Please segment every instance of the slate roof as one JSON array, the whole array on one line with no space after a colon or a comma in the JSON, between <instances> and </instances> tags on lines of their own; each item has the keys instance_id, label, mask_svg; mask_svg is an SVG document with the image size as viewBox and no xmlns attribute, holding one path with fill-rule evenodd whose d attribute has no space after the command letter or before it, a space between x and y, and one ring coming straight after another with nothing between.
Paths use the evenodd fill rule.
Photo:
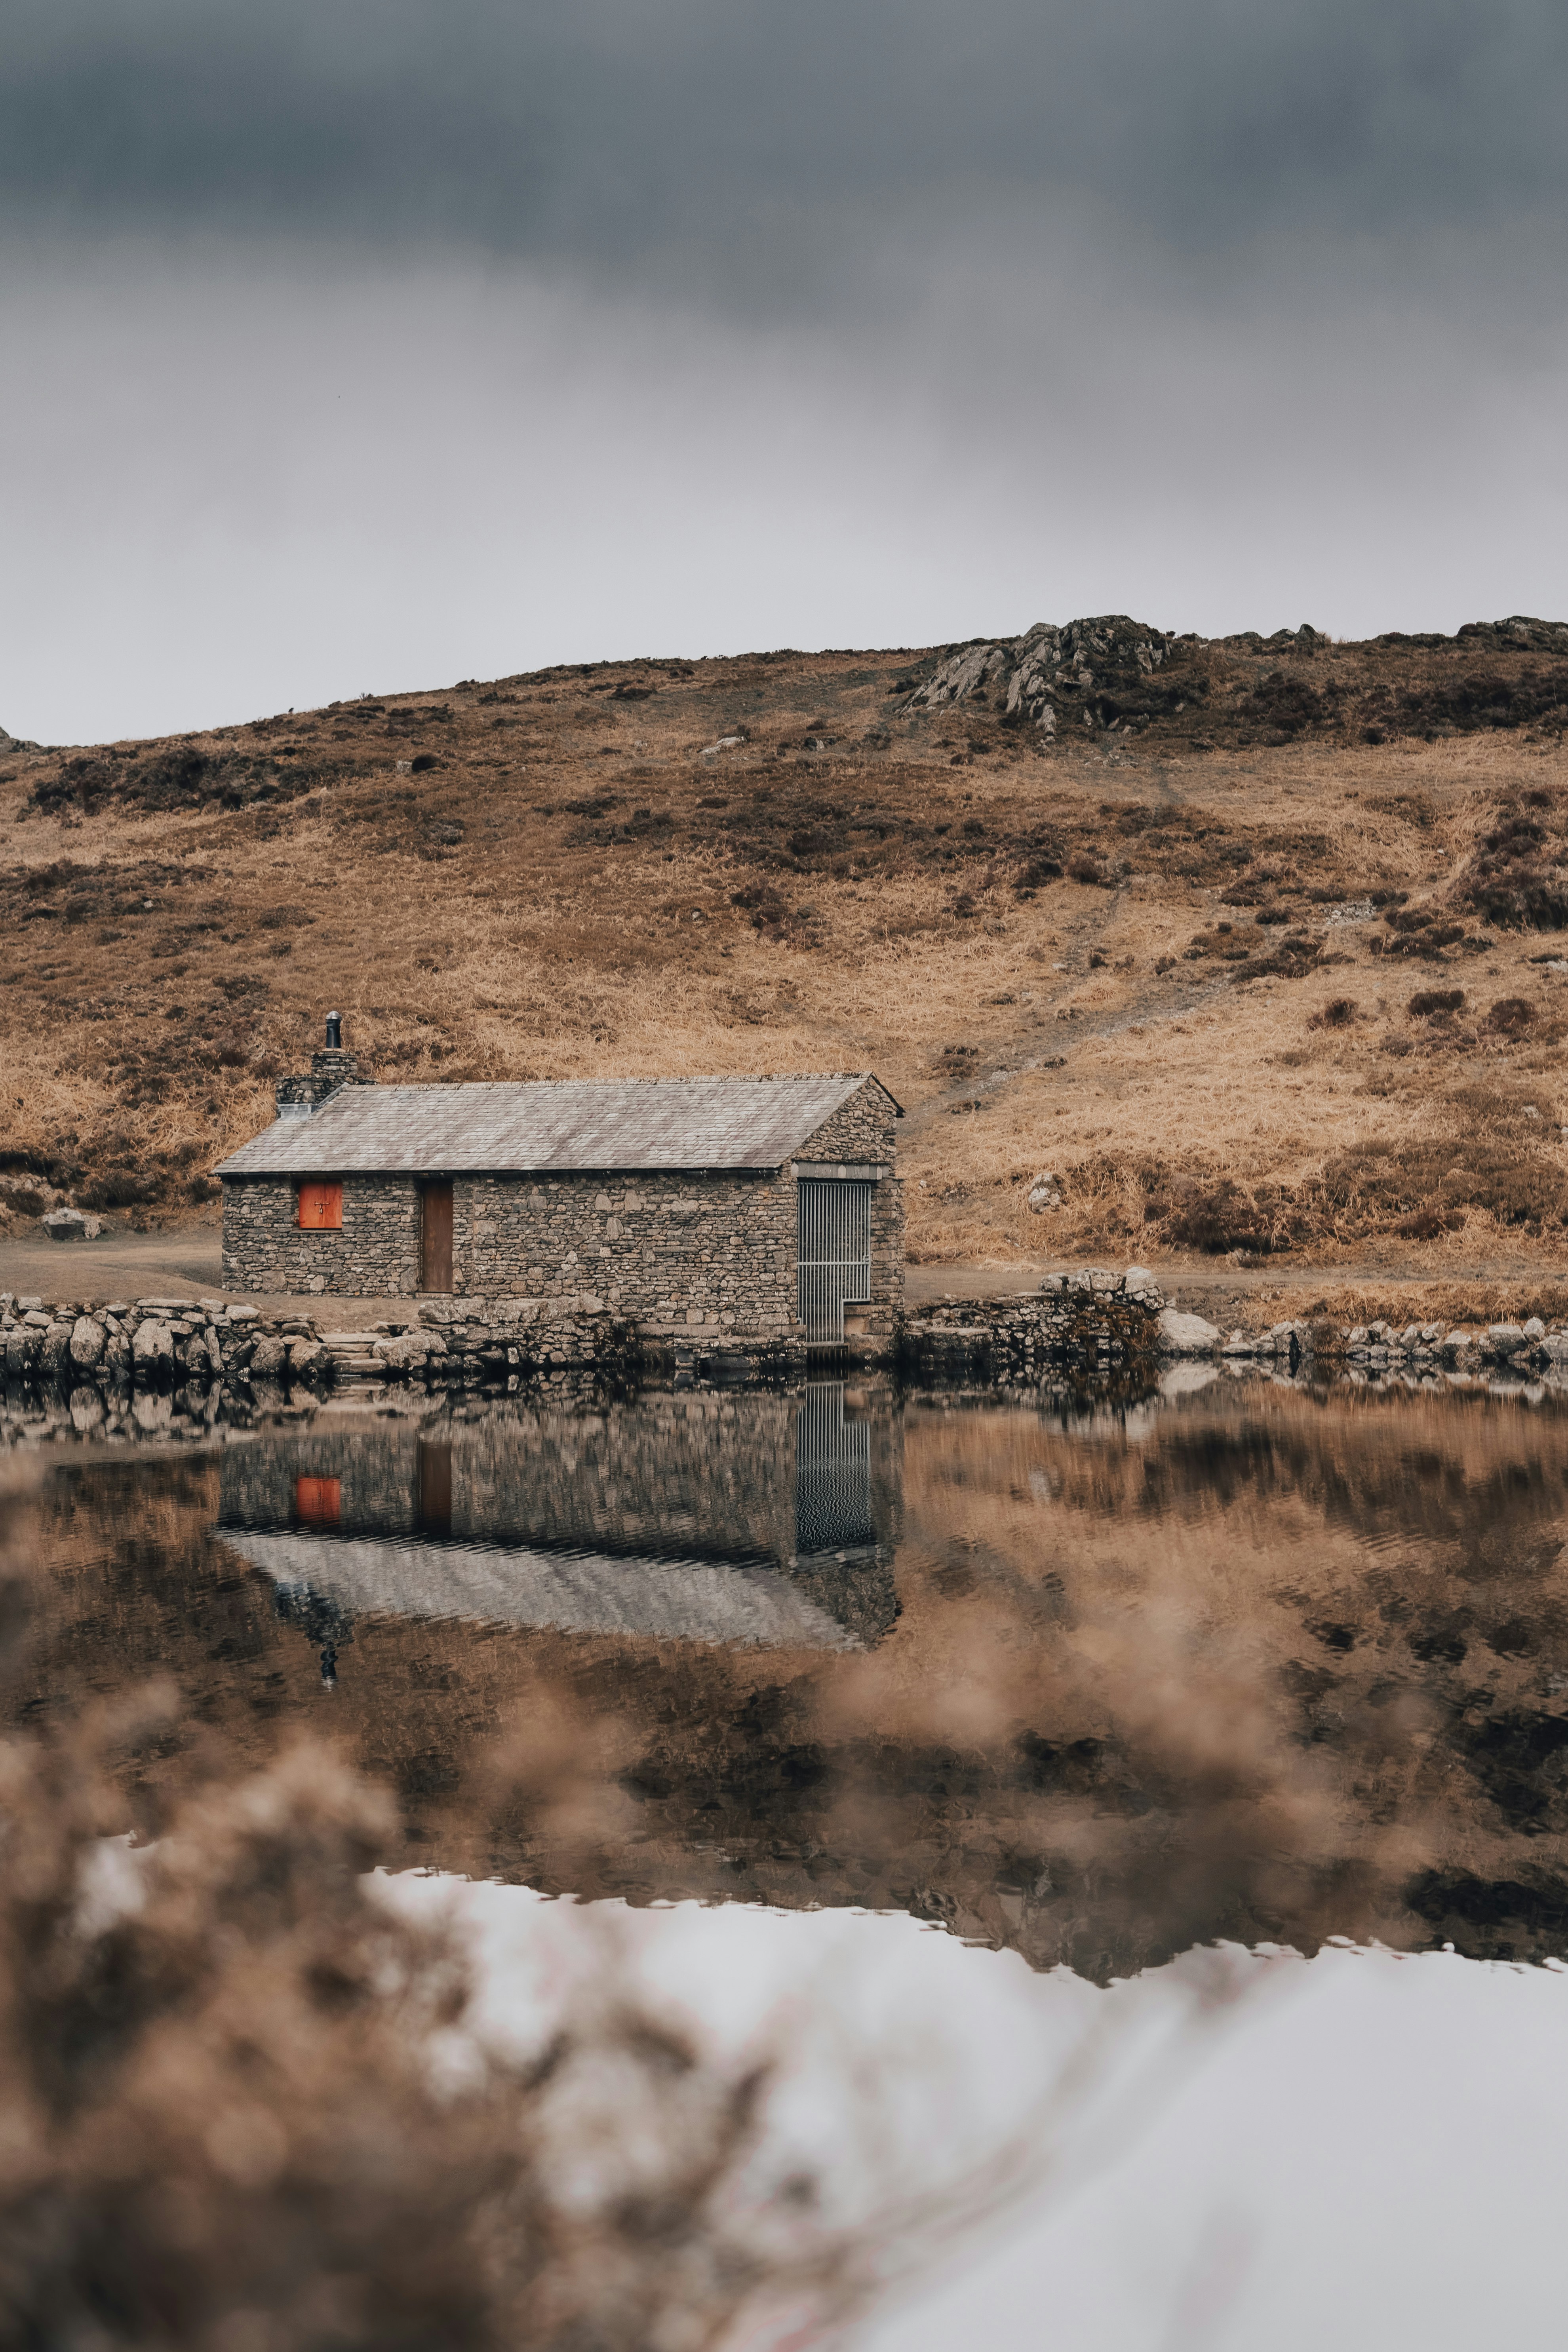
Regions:
<instances>
[{"instance_id":1,"label":"slate roof","mask_svg":"<svg viewBox=\"0 0 1568 2352\"><path fill-rule=\"evenodd\" d=\"M757 1170L780 1168L862 1085L880 1083L860 1073L762 1077L342 1087L307 1118L279 1120L218 1164L219 1176L517 1171L560 1172Z\"/></svg>"},{"instance_id":2,"label":"slate roof","mask_svg":"<svg viewBox=\"0 0 1568 2352\"><path fill-rule=\"evenodd\" d=\"M552 1552L522 1546L344 1538L218 1528L220 1540L282 1586L300 1586L352 1612L377 1612L423 1618L475 1620L605 1633L653 1635L710 1643L850 1650L866 1646L778 1570L755 1563L613 1556L588 1550Z\"/></svg>"}]
</instances>

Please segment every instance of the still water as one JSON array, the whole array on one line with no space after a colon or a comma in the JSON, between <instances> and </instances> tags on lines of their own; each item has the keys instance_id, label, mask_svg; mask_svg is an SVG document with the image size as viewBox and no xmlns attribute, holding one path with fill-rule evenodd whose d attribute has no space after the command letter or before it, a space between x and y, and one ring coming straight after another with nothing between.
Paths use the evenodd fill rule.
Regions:
<instances>
[{"instance_id":1,"label":"still water","mask_svg":"<svg viewBox=\"0 0 1568 2352\"><path fill-rule=\"evenodd\" d=\"M214 1732L259 1762L307 1728L397 1790L403 1825L384 1865L454 1874L493 1906L516 1888L647 1908L691 1902L800 1916L802 1934L849 1931L897 1969L917 1921L941 1927L942 2002L991 2015L972 2070L1004 2070L1026 2036L1021 1992L1058 1969L1058 2006L1174 1981L1198 1947L1296 1954L1297 2021L1351 2002L1317 2052L1256 2041L1215 2142L1246 2139L1364 2040L1385 2058L1415 2033L1403 2090L1354 2063L1338 2092L1333 2128L1359 2142L1432 2081L1479 2069L1504 2102L1538 2051L1561 2113L1568 1898L1568 1407L1556 1400L1218 1381L1199 1392L1119 1404L816 1385L799 1392L653 1392L595 1408L493 1406L416 1417L332 1408L182 1451L85 1445L51 1454L43 1504L46 1593L13 1717L30 1723L168 1674L185 1711L154 1754L125 1767L126 1824L154 1835L172 1797L200 1777ZM1081 2314L1066 2344L1176 2343L1176 2273L1145 2329L1100 2335ZM1175 2151L1153 2161L1147 2209L1170 2210ZM1296 2341L1264 2301L1249 2322Z\"/></svg>"},{"instance_id":2,"label":"still water","mask_svg":"<svg viewBox=\"0 0 1568 2352\"><path fill-rule=\"evenodd\" d=\"M1540 1960L1568 1945L1568 1409L1481 1395L1398 1397L1225 1383L1174 1401L1099 1410L816 1386L802 1393L656 1394L594 1410L504 1408L423 1420L331 1412L196 1452L76 1449L52 1457L43 1518L48 1597L19 1705L29 1720L163 1670L184 1691L189 1715L130 1793L151 1816L216 1727L259 1757L300 1727L326 1732L402 1798L405 1849L385 1858L582 1895L894 1908L1103 1982L1216 1937L1312 1949L1326 1937Z\"/></svg>"}]
</instances>

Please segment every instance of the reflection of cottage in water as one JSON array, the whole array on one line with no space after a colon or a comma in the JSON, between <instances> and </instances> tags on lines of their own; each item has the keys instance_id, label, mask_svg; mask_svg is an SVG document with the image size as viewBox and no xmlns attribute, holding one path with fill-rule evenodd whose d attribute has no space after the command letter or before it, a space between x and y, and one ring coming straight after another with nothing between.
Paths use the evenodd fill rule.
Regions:
<instances>
[{"instance_id":1,"label":"reflection of cottage in water","mask_svg":"<svg viewBox=\"0 0 1568 2352\"><path fill-rule=\"evenodd\" d=\"M222 1465L220 1537L276 1581L279 1607L321 1650L329 1679L358 1614L476 1619L602 1634L814 1647L859 1647L878 1641L898 1613L890 1563L899 1512L898 1422L889 1412L847 1411L843 1385L826 1382L797 1395L658 1396L584 1415L547 1409L418 1431L409 1423L278 1433L226 1452Z\"/></svg>"}]
</instances>

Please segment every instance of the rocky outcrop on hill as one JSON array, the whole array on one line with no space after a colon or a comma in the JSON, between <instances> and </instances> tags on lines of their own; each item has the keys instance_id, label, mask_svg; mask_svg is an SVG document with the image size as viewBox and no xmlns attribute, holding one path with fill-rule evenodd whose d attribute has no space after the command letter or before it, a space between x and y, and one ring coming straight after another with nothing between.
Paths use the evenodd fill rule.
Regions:
<instances>
[{"instance_id":1,"label":"rocky outcrop on hill","mask_svg":"<svg viewBox=\"0 0 1568 2352\"><path fill-rule=\"evenodd\" d=\"M1033 724L1047 735L1056 733L1059 719L1073 719L1088 729L1140 721L1183 707L1182 694L1165 692L1152 683L1177 639L1121 614L1074 620L1063 626L1039 622L1016 639L974 643L951 649L934 676L909 698L905 708L934 709L972 701L1000 709L1014 724Z\"/></svg>"},{"instance_id":2,"label":"rocky outcrop on hill","mask_svg":"<svg viewBox=\"0 0 1568 2352\"><path fill-rule=\"evenodd\" d=\"M1527 727L1560 733L1568 718L1568 625L1523 616L1467 624L1454 635L1390 632L1359 644L1339 644L1310 625L1264 635L1253 629L1211 639L1163 631L1113 614L1032 626L1019 637L952 645L901 704L909 711L985 707L1013 726L1032 726L1048 740L1067 726L1089 733L1138 732L1155 723L1203 751L1223 743L1282 745L1307 736L1380 742L1398 735L1439 736Z\"/></svg>"}]
</instances>

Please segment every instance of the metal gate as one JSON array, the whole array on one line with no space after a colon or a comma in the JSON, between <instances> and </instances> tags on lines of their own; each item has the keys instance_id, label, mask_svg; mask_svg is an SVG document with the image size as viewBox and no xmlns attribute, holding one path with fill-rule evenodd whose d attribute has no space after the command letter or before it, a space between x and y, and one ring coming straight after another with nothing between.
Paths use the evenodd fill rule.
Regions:
<instances>
[{"instance_id":1,"label":"metal gate","mask_svg":"<svg viewBox=\"0 0 1568 2352\"><path fill-rule=\"evenodd\" d=\"M870 1491L869 1424L847 1423L844 1417L845 1391L842 1382L808 1384L798 1413L795 1509L797 1554L804 1556L874 1548L877 1539Z\"/></svg>"},{"instance_id":2,"label":"metal gate","mask_svg":"<svg viewBox=\"0 0 1568 2352\"><path fill-rule=\"evenodd\" d=\"M804 1178L797 1182L798 1244L798 1311L807 1344L840 1345L844 1339L844 1308L846 1302L869 1299L871 1273L870 1219L872 1184L867 1181Z\"/></svg>"}]
</instances>

